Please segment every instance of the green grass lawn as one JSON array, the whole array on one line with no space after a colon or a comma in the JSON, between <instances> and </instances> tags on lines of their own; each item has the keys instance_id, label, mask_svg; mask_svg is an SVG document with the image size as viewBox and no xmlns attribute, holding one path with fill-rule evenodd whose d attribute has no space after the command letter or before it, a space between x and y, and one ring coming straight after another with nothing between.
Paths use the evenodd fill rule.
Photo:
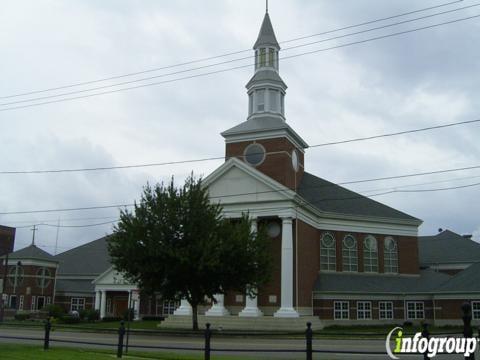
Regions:
<instances>
[{"instance_id":1,"label":"green grass lawn","mask_svg":"<svg viewBox=\"0 0 480 360\"><path fill-rule=\"evenodd\" d=\"M116 358L116 352L110 351L79 349L66 348L56 347L44 352L43 347L23 345L12 345L0 344L0 359L5 360L82 360L86 359L91 360L110 360ZM122 357L125 359L145 359L168 360L199 360L203 359L203 355L181 355L162 353L129 352L129 354ZM243 357L232 356L228 357L211 355L214 360L249 360Z\"/></svg>"}]
</instances>

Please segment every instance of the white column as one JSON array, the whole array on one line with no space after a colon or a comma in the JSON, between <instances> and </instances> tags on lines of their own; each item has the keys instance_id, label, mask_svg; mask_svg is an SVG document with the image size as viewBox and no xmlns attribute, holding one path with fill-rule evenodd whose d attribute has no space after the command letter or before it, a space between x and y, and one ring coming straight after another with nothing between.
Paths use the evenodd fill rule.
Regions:
<instances>
[{"instance_id":1,"label":"white column","mask_svg":"<svg viewBox=\"0 0 480 360\"><path fill-rule=\"evenodd\" d=\"M187 300L185 299L181 299L180 306L175 310L173 315L178 316L191 316L192 314L192 310L191 306Z\"/></svg>"},{"instance_id":2,"label":"white column","mask_svg":"<svg viewBox=\"0 0 480 360\"><path fill-rule=\"evenodd\" d=\"M100 313L100 317L101 319L105 317L106 315L106 292L107 291L103 290L101 292L101 298Z\"/></svg>"},{"instance_id":3,"label":"white column","mask_svg":"<svg viewBox=\"0 0 480 360\"><path fill-rule=\"evenodd\" d=\"M138 295L135 300L133 300L134 318L134 320L140 320L140 296Z\"/></svg>"},{"instance_id":4,"label":"white column","mask_svg":"<svg viewBox=\"0 0 480 360\"><path fill-rule=\"evenodd\" d=\"M246 302L245 307L238 315L241 317L258 317L263 315L263 313L259 310L258 305L258 301L257 296L251 297L247 294L246 295ZM256 234L257 232L257 220L253 219L251 223L251 229L252 233ZM253 289L254 291L257 289Z\"/></svg>"},{"instance_id":5,"label":"white column","mask_svg":"<svg viewBox=\"0 0 480 360\"><path fill-rule=\"evenodd\" d=\"M222 294L215 294L214 296L216 301L218 302L214 303L213 303L212 307L204 314L207 316L222 316L229 315L229 311L225 308L224 303L224 295Z\"/></svg>"},{"instance_id":6,"label":"white column","mask_svg":"<svg viewBox=\"0 0 480 360\"><path fill-rule=\"evenodd\" d=\"M279 310L274 313L274 317L299 317L298 312L293 307L293 243L292 222L292 218L282 218L282 240L281 263L281 306Z\"/></svg>"},{"instance_id":7,"label":"white column","mask_svg":"<svg viewBox=\"0 0 480 360\"><path fill-rule=\"evenodd\" d=\"M95 294L95 308L93 309L97 310L100 310L100 299L101 295L100 291L96 291Z\"/></svg>"}]
</instances>

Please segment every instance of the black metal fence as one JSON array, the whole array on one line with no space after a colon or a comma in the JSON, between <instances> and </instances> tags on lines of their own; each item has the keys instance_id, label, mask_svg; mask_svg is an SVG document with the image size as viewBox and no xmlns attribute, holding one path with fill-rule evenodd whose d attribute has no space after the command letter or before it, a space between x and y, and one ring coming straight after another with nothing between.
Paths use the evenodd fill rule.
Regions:
<instances>
[{"instance_id":1,"label":"black metal fence","mask_svg":"<svg viewBox=\"0 0 480 360\"><path fill-rule=\"evenodd\" d=\"M234 348L230 348L212 347L211 340L217 333L213 332L208 322L203 333L204 341L204 346L190 347L148 345L129 344L128 339L130 332L122 321L117 332L118 337L116 342L96 342L51 338L52 324L48 319L44 325L44 337L31 337L0 335L0 339L7 339L29 341L42 341L44 350L48 350L52 342L71 344L97 346L105 346L116 350L117 358L121 358L129 349L175 351L190 351L203 352L205 360L210 360L213 353L303 353L306 360L312 360L315 353L343 355L363 355L365 359L373 355L386 355L386 351L363 351L318 349L313 348L314 340L319 342L322 340L314 339L313 333L310 322L306 323L306 329L303 333L305 344L303 349L298 349ZM452 335L468 337L473 337L473 329L471 325L471 311L467 303L462 306L464 327L463 332L437 333L433 335L453 336ZM343 332L336 334L328 332L329 336L356 336L385 335L378 333L347 333ZM423 324L422 337L428 338L432 335L429 331L427 324ZM409 355L418 358L429 359L426 353L417 353L415 354L402 354L402 356ZM474 360L475 357L473 353L468 359ZM76 327L69 327L68 329L82 330ZM181 332L184 336L189 333ZM252 333L247 333L246 335L252 336ZM157 335L163 332L155 332ZM127 334L127 341L124 341ZM17 324L12 326L21 326ZM294 333L298 336L300 333Z\"/></svg>"}]
</instances>

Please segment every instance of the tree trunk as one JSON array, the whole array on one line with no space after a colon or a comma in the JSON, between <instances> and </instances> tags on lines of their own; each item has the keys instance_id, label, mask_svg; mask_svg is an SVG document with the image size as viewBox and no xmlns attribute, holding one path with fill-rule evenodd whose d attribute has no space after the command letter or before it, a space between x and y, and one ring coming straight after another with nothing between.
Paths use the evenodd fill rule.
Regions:
<instances>
[{"instance_id":1,"label":"tree trunk","mask_svg":"<svg viewBox=\"0 0 480 360\"><path fill-rule=\"evenodd\" d=\"M193 330L195 331L199 329L198 324L198 311L197 304L192 305L192 320Z\"/></svg>"}]
</instances>

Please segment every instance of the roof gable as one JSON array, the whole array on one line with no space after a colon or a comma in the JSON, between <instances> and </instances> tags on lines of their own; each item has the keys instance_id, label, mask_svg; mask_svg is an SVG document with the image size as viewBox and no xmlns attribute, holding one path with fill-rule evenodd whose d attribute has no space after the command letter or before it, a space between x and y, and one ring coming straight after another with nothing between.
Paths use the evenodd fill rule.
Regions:
<instances>
[{"instance_id":1,"label":"roof gable","mask_svg":"<svg viewBox=\"0 0 480 360\"><path fill-rule=\"evenodd\" d=\"M21 249L9 254L9 260L17 259L21 260L22 259L29 259L40 260L44 261L57 262L57 260L52 255L45 251L32 244L32 245Z\"/></svg>"}]
</instances>

